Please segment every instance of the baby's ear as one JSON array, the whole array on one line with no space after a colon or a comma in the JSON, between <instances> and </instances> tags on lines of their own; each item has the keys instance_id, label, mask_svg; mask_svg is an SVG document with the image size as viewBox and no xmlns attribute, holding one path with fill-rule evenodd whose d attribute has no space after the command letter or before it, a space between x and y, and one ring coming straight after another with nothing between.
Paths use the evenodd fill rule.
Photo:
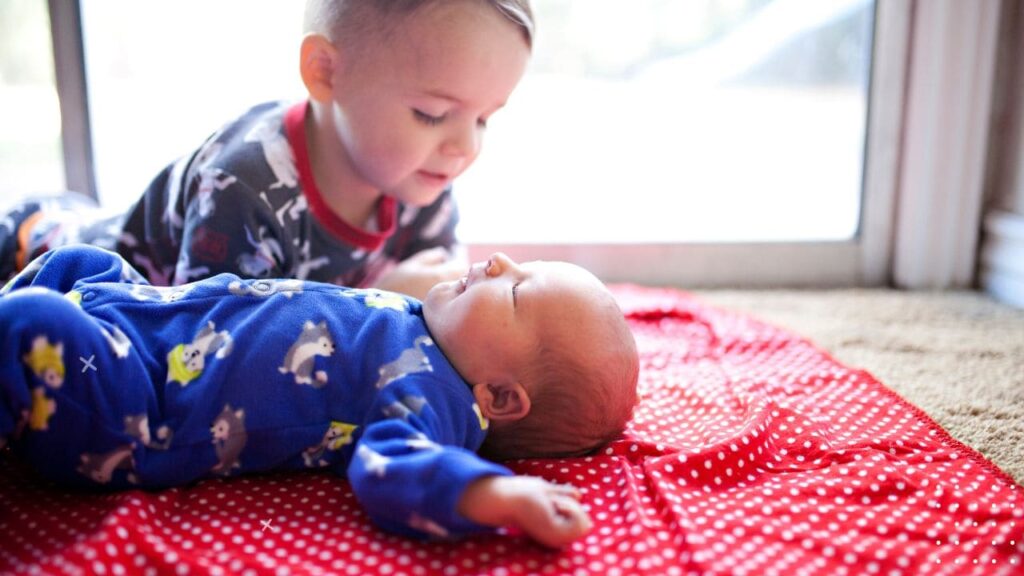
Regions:
<instances>
[{"instance_id":1,"label":"baby's ear","mask_svg":"<svg viewBox=\"0 0 1024 576\"><path fill-rule=\"evenodd\" d=\"M327 38L320 34L310 33L303 38L300 51L300 73L311 99L316 101L325 102L332 99L335 67L339 64L339 52Z\"/></svg>"},{"instance_id":2,"label":"baby's ear","mask_svg":"<svg viewBox=\"0 0 1024 576\"><path fill-rule=\"evenodd\" d=\"M531 404L529 396L525 388L517 382L499 384L489 383L480 383L473 385L472 391L484 417L494 421L512 421L521 419L529 413Z\"/></svg>"}]
</instances>

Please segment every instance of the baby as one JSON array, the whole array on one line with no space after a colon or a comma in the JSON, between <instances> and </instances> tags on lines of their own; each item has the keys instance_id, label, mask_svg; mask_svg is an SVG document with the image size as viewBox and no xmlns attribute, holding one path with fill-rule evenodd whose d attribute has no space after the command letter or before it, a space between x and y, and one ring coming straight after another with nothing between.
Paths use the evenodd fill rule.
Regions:
<instances>
[{"instance_id":1,"label":"baby","mask_svg":"<svg viewBox=\"0 0 1024 576\"><path fill-rule=\"evenodd\" d=\"M95 247L73 246L45 253L0 291L0 345L15 352L0 363L0 445L8 441L44 475L67 484L124 488L177 486L204 477L283 469L329 468L348 477L356 496L381 528L408 535L449 536L514 525L544 544L557 547L586 533L590 523L574 489L512 474L511 470L474 454L478 449L493 459L570 456L589 452L621 434L637 401L638 356L632 335L612 295L593 275L574 265L554 261L518 264L500 252L470 268L462 278L436 285L422 302L396 293L293 280L245 280L228 273L177 287L152 287L118 255Z\"/></svg>"}]
</instances>

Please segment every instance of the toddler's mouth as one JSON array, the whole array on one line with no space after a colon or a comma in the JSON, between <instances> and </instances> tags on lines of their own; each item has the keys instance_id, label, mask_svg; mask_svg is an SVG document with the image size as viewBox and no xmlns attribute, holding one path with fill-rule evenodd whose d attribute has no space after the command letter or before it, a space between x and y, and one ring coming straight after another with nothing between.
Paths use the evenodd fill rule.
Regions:
<instances>
[{"instance_id":1,"label":"toddler's mouth","mask_svg":"<svg viewBox=\"0 0 1024 576\"><path fill-rule=\"evenodd\" d=\"M446 174L424 170L420 170L418 173L421 178L432 184L446 184L449 179Z\"/></svg>"}]
</instances>

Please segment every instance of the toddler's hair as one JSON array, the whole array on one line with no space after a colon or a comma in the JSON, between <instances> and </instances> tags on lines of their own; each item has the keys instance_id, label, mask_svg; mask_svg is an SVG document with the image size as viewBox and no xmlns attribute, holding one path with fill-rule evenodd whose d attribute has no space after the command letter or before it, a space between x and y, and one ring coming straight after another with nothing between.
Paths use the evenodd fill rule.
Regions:
<instances>
[{"instance_id":1,"label":"toddler's hair","mask_svg":"<svg viewBox=\"0 0 1024 576\"><path fill-rule=\"evenodd\" d=\"M618 315L601 327L614 344L602 350L583 350L573 344L569 330L568 337L540 344L534 361L523 378L531 390L531 409L525 418L506 423L489 431L480 454L495 460L576 456L588 453L621 435L638 401L637 390L639 362L634 339L617 306L611 303Z\"/></svg>"},{"instance_id":2,"label":"toddler's hair","mask_svg":"<svg viewBox=\"0 0 1024 576\"><path fill-rule=\"evenodd\" d=\"M367 31L379 34L387 34L401 17L410 15L422 8L442 0L307 0L304 21L304 31L322 34L333 41L365 37ZM492 6L521 29L528 46L532 47L534 32L534 19L529 0L477 0Z\"/></svg>"}]
</instances>

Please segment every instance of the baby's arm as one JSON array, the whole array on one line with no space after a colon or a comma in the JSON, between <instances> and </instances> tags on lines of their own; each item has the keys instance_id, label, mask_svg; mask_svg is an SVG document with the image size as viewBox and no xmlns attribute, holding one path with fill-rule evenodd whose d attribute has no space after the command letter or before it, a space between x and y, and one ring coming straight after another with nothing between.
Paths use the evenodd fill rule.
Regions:
<instances>
[{"instance_id":1,"label":"baby's arm","mask_svg":"<svg viewBox=\"0 0 1024 576\"><path fill-rule=\"evenodd\" d=\"M437 443L427 434L433 426L429 424L421 427L414 424L415 416L407 419L394 418L369 424L356 444L355 451L347 470L347 475L355 495L373 521L386 530L411 536L451 537L489 530L493 525L475 523L459 513L458 503L467 486L484 477L512 475L507 468L481 459L474 453L458 446Z\"/></svg>"},{"instance_id":2,"label":"baby's arm","mask_svg":"<svg viewBox=\"0 0 1024 576\"><path fill-rule=\"evenodd\" d=\"M527 476L490 476L475 480L464 491L458 505L458 512L468 519L483 525L496 526L515 526L542 544L552 547L560 547L586 534L591 526L591 521L579 502L579 495L574 487L551 483L539 478Z\"/></svg>"},{"instance_id":3,"label":"baby's arm","mask_svg":"<svg viewBox=\"0 0 1024 576\"><path fill-rule=\"evenodd\" d=\"M473 451L483 439L482 423L472 408L472 396L461 382L451 383L438 381L433 374L409 374L384 386L370 406L346 473L355 495L375 524L389 531L412 536L449 537L494 530L492 526L473 522L458 512L459 500L468 485L484 477L513 475L508 468L482 459Z\"/></svg>"},{"instance_id":4,"label":"baby's arm","mask_svg":"<svg viewBox=\"0 0 1024 576\"><path fill-rule=\"evenodd\" d=\"M449 537L513 526L545 545L557 547L576 539L589 531L590 521L579 502L575 488L550 483L536 477L516 476L507 467L482 459L473 450L483 438L482 422L472 408L472 398L465 389L460 395L445 390L442 383L432 379L408 376L384 387L370 409L370 418L357 442L347 473L354 493L375 523L386 530L408 535Z\"/></svg>"}]
</instances>

